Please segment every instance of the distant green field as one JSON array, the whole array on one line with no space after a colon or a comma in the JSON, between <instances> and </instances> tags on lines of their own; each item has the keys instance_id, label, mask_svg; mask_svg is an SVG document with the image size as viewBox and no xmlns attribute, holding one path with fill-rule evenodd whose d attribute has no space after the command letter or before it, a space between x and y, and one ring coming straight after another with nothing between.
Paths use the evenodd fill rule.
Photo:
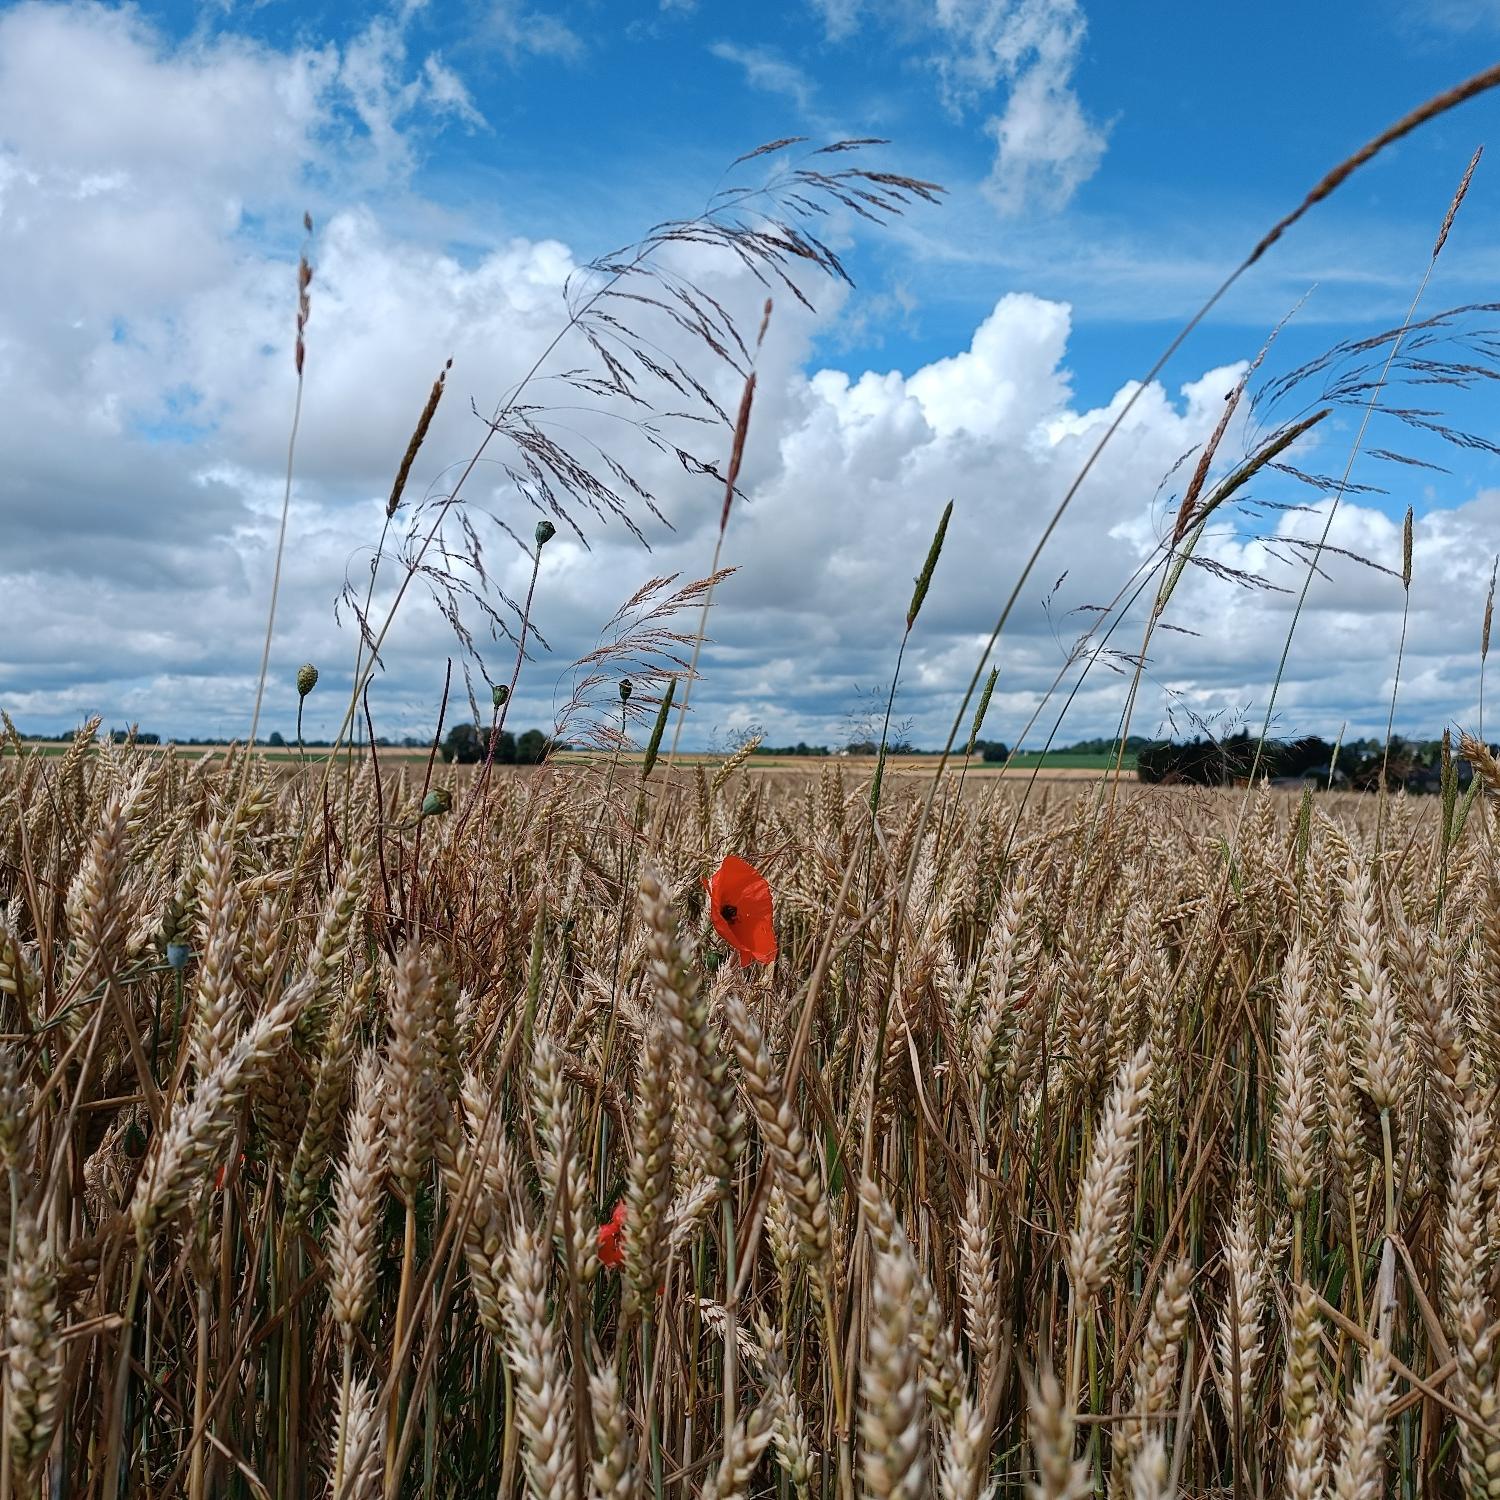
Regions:
<instances>
[{"instance_id":1,"label":"distant green field","mask_svg":"<svg viewBox=\"0 0 1500 1500\"><path fill-rule=\"evenodd\" d=\"M1029 768L1041 763L1055 769L1112 769L1115 763L1115 756L1105 753L1053 752L1043 756L1038 752L1022 752L1017 754L1011 763L1014 768L1024 767ZM1122 769L1133 773L1136 768L1136 755L1128 752L1123 758Z\"/></svg>"}]
</instances>

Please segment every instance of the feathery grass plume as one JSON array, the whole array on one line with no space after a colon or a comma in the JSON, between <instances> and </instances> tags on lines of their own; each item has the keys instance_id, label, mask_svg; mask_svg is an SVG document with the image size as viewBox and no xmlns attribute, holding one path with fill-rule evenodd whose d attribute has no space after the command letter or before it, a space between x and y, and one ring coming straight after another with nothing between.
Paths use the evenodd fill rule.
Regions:
<instances>
[{"instance_id":1,"label":"feathery grass plume","mask_svg":"<svg viewBox=\"0 0 1500 1500\"><path fill-rule=\"evenodd\" d=\"M14 1247L9 1264L5 1421L7 1443L18 1482L24 1487L48 1452L56 1423L63 1368L63 1347L58 1324L55 1265L29 1205L18 1208L13 1227Z\"/></svg>"},{"instance_id":2,"label":"feathery grass plume","mask_svg":"<svg viewBox=\"0 0 1500 1500\"><path fill-rule=\"evenodd\" d=\"M1127 1226L1132 1166L1150 1084L1151 1061L1149 1044L1142 1044L1121 1068L1099 1120L1088 1163L1076 1201L1073 1227L1068 1236L1065 1258L1077 1310L1080 1316L1100 1291L1120 1251Z\"/></svg>"},{"instance_id":3,"label":"feathery grass plume","mask_svg":"<svg viewBox=\"0 0 1500 1500\"><path fill-rule=\"evenodd\" d=\"M1485 148L1481 145L1475 151L1465 171L1438 231L1430 258L1435 261L1441 253L1456 217L1457 213L1467 194L1475 171Z\"/></svg>"},{"instance_id":4,"label":"feathery grass plume","mask_svg":"<svg viewBox=\"0 0 1500 1500\"><path fill-rule=\"evenodd\" d=\"M827 1298L830 1283L832 1242L828 1207L819 1169L797 1113L773 1075L773 1066L758 1024L750 1014L742 988L732 983L723 990L723 1009L744 1084L797 1232L797 1237L819 1297Z\"/></svg>"},{"instance_id":5,"label":"feathery grass plume","mask_svg":"<svg viewBox=\"0 0 1500 1500\"><path fill-rule=\"evenodd\" d=\"M1318 1054L1319 1040L1312 959L1304 940L1295 938L1285 960L1278 994L1276 1068L1276 1111L1271 1132L1271 1147L1278 1166L1289 1206L1299 1216L1306 1206L1315 1171L1315 1146L1320 1106Z\"/></svg>"},{"instance_id":6,"label":"feathery grass plume","mask_svg":"<svg viewBox=\"0 0 1500 1500\"><path fill-rule=\"evenodd\" d=\"M965 756L972 756L989 707L992 695L997 682L999 670L998 666L991 669L980 695L973 720L965 751Z\"/></svg>"},{"instance_id":7,"label":"feathery grass plume","mask_svg":"<svg viewBox=\"0 0 1500 1500\"><path fill-rule=\"evenodd\" d=\"M386 519L392 518L399 506L413 463L426 437L432 420L445 389L446 376L453 366L451 356L435 381L399 465L386 506Z\"/></svg>"},{"instance_id":8,"label":"feathery grass plume","mask_svg":"<svg viewBox=\"0 0 1500 1500\"><path fill-rule=\"evenodd\" d=\"M1192 1266L1183 1259L1167 1266L1159 1283L1144 1334L1133 1365L1131 1411L1140 1414L1111 1426L1112 1453L1111 1494L1121 1493L1152 1424L1166 1419L1174 1408L1176 1383L1183 1339L1191 1304Z\"/></svg>"},{"instance_id":9,"label":"feathery grass plume","mask_svg":"<svg viewBox=\"0 0 1500 1500\"><path fill-rule=\"evenodd\" d=\"M1028 1378L1028 1433L1035 1477L1026 1486L1027 1500L1084 1500L1093 1491L1088 1466L1083 1460L1075 1459L1075 1419L1060 1382L1051 1368L1045 1368L1034 1381Z\"/></svg>"},{"instance_id":10,"label":"feathery grass plume","mask_svg":"<svg viewBox=\"0 0 1500 1500\"><path fill-rule=\"evenodd\" d=\"M558 1330L548 1307L548 1255L540 1235L520 1218L513 1221L507 1264L505 1315L509 1334L508 1355L516 1386L516 1418L523 1440L523 1460L528 1487L535 1500L549 1500L571 1490L574 1480L574 1420L571 1396L558 1345Z\"/></svg>"},{"instance_id":11,"label":"feathery grass plume","mask_svg":"<svg viewBox=\"0 0 1500 1500\"><path fill-rule=\"evenodd\" d=\"M356 1071L354 1111L350 1123L346 1148L336 1176L328 1253L330 1303L334 1321L346 1342L354 1339L368 1312L375 1288L379 1229L384 1192L381 1072L374 1050L365 1051Z\"/></svg>"},{"instance_id":12,"label":"feathery grass plume","mask_svg":"<svg viewBox=\"0 0 1500 1500\"><path fill-rule=\"evenodd\" d=\"M692 971L661 882L655 874L646 870L640 877L640 900L645 923L647 969L676 1059L679 1097L692 1170L723 1189L726 1185L743 1143L744 1125L726 1060L711 1025L708 1004Z\"/></svg>"},{"instance_id":13,"label":"feathery grass plume","mask_svg":"<svg viewBox=\"0 0 1500 1500\"><path fill-rule=\"evenodd\" d=\"M1285 1448L1285 1484L1289 1500L1318 1500L1323 1495L1326 1466L1322 1392L1319 1369L1321 1325L1315 1292L1304 1284L1295 1290L1287 1330L1287 1357L1283 1375L1282 1418Z\"/></svg>"},{"instance_id":14,"label":"feathery grass plume","mask_svg":"<svg viewBox=\"0 0 1500 1500\"><path fill-rule=\"evenodd\" d=\"M594 1429L594 1447L596 1455L591 1468L592 1494L598 1500L634 1500L640 1484L634 1466L634 1441L631 1435L627 1412L621 1396L618 1377L612 1365L592 1370L589 1375L590 1404Z\"/></svg>"},{"instance_id":15,"label":"feathery grass plume","mask_svg":"<svg viewBox=\"0 0 1500 1500\"><path fill-rule=\"evenodd\" d=\"M329 1500L377 1500L383 1490L382 1452L384 1445L385 1420L380 1413L377 1390L369 1379L363 1377L342 1388L333 1437L334 1460L330 1467Z\"/></svg>"},{"instance_id":16,"label":"feathery grass plume","mask_svg":"<svg viewBox=\"0 0 1500 1500\"><path fill-rule=\"evenodd\" d=\"M669 1038L660 1024L651 1026L643 1045L637 1084L637 1105L626 1197L628 1207L624 1243L624 1270L628 1288L627 1304L634 1315L649 1314L665 1271L667 1230L672 1200L673 1142Z\"/></svg>"},{"instance_id":17,"label":"feathery grass plume","mask_svg":"<svg viewBox=\"0 0 1500 1500\"><path fill-rule=\"evenodd\" d=\"M1457 805L1459 789L1456 763L1453 756L1451 730L1445 725L1441 738L1440 763L1440 790L1442 802L1442 851L1445 860L1454 838L1454 813Z\"/></svg>"},{"instance_id":18,"label":"feathery grass plume","mask_svg":"<svg viewBox=\"0 0 1500 1500\"><path fill-rule=\"evenodd\" d=\"M1486 661L1490 643L1497 570L1500 570L1500 558L1492 568L1492 573L1487 595L1482 624L1481 645L1481 665Z\"/></svg>"},{"instance_id":19,"label":"feathery grass plume","mask_svg":"<svg viewBox=\"0 0 1500 1500\"><path fill-rule=\"evenodd\" d=\"M916 1321L913 1316L917 1272L904 1240L888 1250L876 1248L873 1269L873 1292L866 1354L862 1363L860 1426L863 1490L870 1500L920 1500L926 1493L925 1424L922 1397L922 1368L918 1353Z\"/></svg>"},{"instance_id":20,"label":"feathery grass plume","mask_svg":"<svg viewBox=\"0 0 1500 1500\"><path fill-rule=\"evenodd\" d=\"M1345 1429L1341 1455L1333 1473L1333 1495L1339 1500L1377 1500L1384 1492L1386 1433L1395 1392L1389 1353L1378 1339L1368 1349L1345 1414Z\"/></svg>"},{"instance_id":21,"label":"feathery grass plume","mask_svg":"<svg viewBox=\"0 0 1500 1500\"><path fill-rule=\"evenodd\" d=\"M163 1223L173 1218L211 1179L210 1168L234 1128L236 1117L249 1092L290 1038L296 1020L311 991L309 984L302 982L293 986L238 1037L215 1070L200 1081L189 1099L176 1107L164 1131L156 1137L130 1201L129 1215L138 1245L146 1246Z\"/></svg>"}]
</instances>

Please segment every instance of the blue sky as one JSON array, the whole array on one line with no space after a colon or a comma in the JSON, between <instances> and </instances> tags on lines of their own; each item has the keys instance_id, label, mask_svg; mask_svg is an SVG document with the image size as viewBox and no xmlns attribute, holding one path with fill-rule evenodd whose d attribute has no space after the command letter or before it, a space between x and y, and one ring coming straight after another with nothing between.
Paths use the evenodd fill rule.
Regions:
<instances>
[{"instance_id":1,"label":"blue sky","mask_svg":"<svg viewBox=\"0 0 1500 1500\"><path fill-rule=\"evenodd\" d=\"M0 365L20 434L0 496L16 544L0 575L29 628L0 655L0 697L29 728L60 729L91 709L175 733L239 733L263 614L287 407L287 293L305 206L316 218L308 407L278 665L323 654L333 692L352 642L331 620L332 595L369 552L390 470L437 365L453 354L452 392L416 479L428 486L474 445L469 399L485 409L557 324L565 271L666 217L694 214L737 153L782 134L890 137L879 164L946 185L947 199L880 231L836 219L828 227L857 287L812 287L818 318L779 306L768 345L733 582L725 591L691 738L762 723L772 738L834 739L859 691L880 678L900 627L899 595L943 500L955 499L961 556L917 656L907 706L920 738L934 738L1018 558L1127 386L1249 245L1333 163L1405 109L1492 61L1500 47L1500 5L1110 6L1065 0L809 0L759 7L502 1L361 6L266 4L0 7L0 250L8 251ZM1443 117L1362 172L1264 259L1168 367L1039 572L1072 580L1045 608L1036 590L1018 620L997 732L1015 734L1057 670L1079 606L1105 600L1162 527L1161 476L1206 433L1238 367L1299 301L1266 366L1267 375L1400 320L1463 166L1500 117L1499 94ZM1493 459L1406 433L1403 446L1449 473L1359 466L1355 478L1391 488L1350 502L1335 539L1387 560L1406 504L1426 521L1417 552L1431 560L1399 722L1430 732L1475 710L1472 651L1451 641L1456 601L1477 616L1500 528ZM519 712L544 722L566 698L566 663L588 649L631 577L705 568L713 504L674 472L658 491L677 532L653 532L655 558L609 530L559 559L542 615L557 654L527 674ZM1277 595L1231 594L1204 576L1183 598L1199 633L1153 663L1149 733L1176 707L1218 722L1263 702L1286 616ZM1335 570L1311 620L1319 649L1291 671L1288 730L1382 723L1400 601L1369 571ZM1500 156L1484 161L1422 309L1497 297ZM393 733L431 722L445 633L426 604L394 635L384 688ZM1339 413L1297 462L1320 473L1341 470L1358 414ZM1107 733L1120 697L1113 679L1079 694L1076 734ZM1222 539L1226 567L1275 567L1246 524ZM1484 431L1491 403L1441 390L1443 419ZM818 566L784 556L789 523L817 532ZM527 568L496 534L497 581L513 595ZM503 486L481 498L503 520L525 513ZM272 689L271 728L292 706L284 669ZM730 278L714 284L746 314L756 296Z\"/></svg>"},{"instance_id":2,"label":"blue sky","mask_svg":"<svg viewBox=\"0 0 1500 1500\"><path fill-rule=\"evenodd\" d=\"M678 3L434 4L411 7L404 43L413 56L432 48L461 80L480 119L451 118L422 132L406 213L424 216L458 254L478 255L501 236L560 237L583 254L632 241L656 215L693 214L739 152L781 134L806 134L814 145L849 134L889 136L891 163L950 188L947 209L918 216L894 236L863 236L847 257L866 298L899 294L909 307L817 340L817 358L852 372L887 361L904 368L951 352L1007 289L1068 298L1077 317L1069 358L1081 400L1102 400L1150 359L1220 274L1333 163L1405 109L1491 61L1500 45L1500 7L1477 0L1421 8L1393 4L1088 6L1071 86L1102 144L1100 163L1066 200L1004 215L983 194L996 149L984 126L1005 105L1006 85L944 85L943 60L959 44L917 5L822 6L810 0L755 7ZM1459 175L1496 112L1484 101L1439 121L1368 168L1225 304L1185 357L1199 364L1237 359L1304 290L1314 293L1284 344L1296 355L1403 310ZM233 33L279 47L348 43L369 25L369 6L261 4L139 6L180 42ZM1500 258L1493 250L1500 208L1480 191L1433 293L1441 303L1485 296ZM342 203L338 178L320 185L329 208ZM845 30L829 23L847 8Z\"/></svg>"}]
</instances>

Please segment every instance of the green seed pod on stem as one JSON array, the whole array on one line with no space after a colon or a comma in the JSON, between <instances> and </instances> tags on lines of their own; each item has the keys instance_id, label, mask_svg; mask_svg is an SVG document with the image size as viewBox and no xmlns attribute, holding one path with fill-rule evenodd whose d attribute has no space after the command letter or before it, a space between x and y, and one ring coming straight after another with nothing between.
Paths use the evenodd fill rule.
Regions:
<instances>
[{"instance_id":1,"label":"green seed pod on stem","mask_svg":"<svg viewBox=\"0 0 1500 1500\"><path fill-rule=\"evenodd\" d=\"M912 628L926 596L943 544L953 507L951 499L945 507L922 569L915 581L915 588L906 618L906 627L908 631Z\"/></svg>"},{"instance_id":2,"label":"green seed pod on stem","mask_svg":"<svg viewBox=\"0 0 1500 1500\"><path fill-rule=\"evenodd\" d=\"M655 765L675 692L676 677L669 679L646 750L642 766L641 777L643 781L649 777Z\"/></svg>"},{"instance_id":3,"label":"green seed pod on stem","mask_svg":"<svg viewBox=\"0 0 1500 1500\"><path fill-rule=\"evenodd\" d=\"M998 666L991 669L981 694L973 721L965 753L967 757L972 755L990 703L992 694L998 678Z\"/></svg>"}]
</instances>

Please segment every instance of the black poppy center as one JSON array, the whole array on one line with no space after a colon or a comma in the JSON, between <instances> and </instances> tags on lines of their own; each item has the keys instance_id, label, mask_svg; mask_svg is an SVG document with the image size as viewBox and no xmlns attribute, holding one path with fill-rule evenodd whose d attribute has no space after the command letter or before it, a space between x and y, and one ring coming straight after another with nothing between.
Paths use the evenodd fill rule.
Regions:
<instances>
[{"instance_id":1,"label":"black poppy center","mask_svg":"<svg viewBox=\"0 0 1500 1500\"><path fill-rule=\"evenodd\" d=\"M734 905L725 903L720 906L720 914L726 922L733 923L737 917L737 909Z\"/></svg>"}]
</instances>

